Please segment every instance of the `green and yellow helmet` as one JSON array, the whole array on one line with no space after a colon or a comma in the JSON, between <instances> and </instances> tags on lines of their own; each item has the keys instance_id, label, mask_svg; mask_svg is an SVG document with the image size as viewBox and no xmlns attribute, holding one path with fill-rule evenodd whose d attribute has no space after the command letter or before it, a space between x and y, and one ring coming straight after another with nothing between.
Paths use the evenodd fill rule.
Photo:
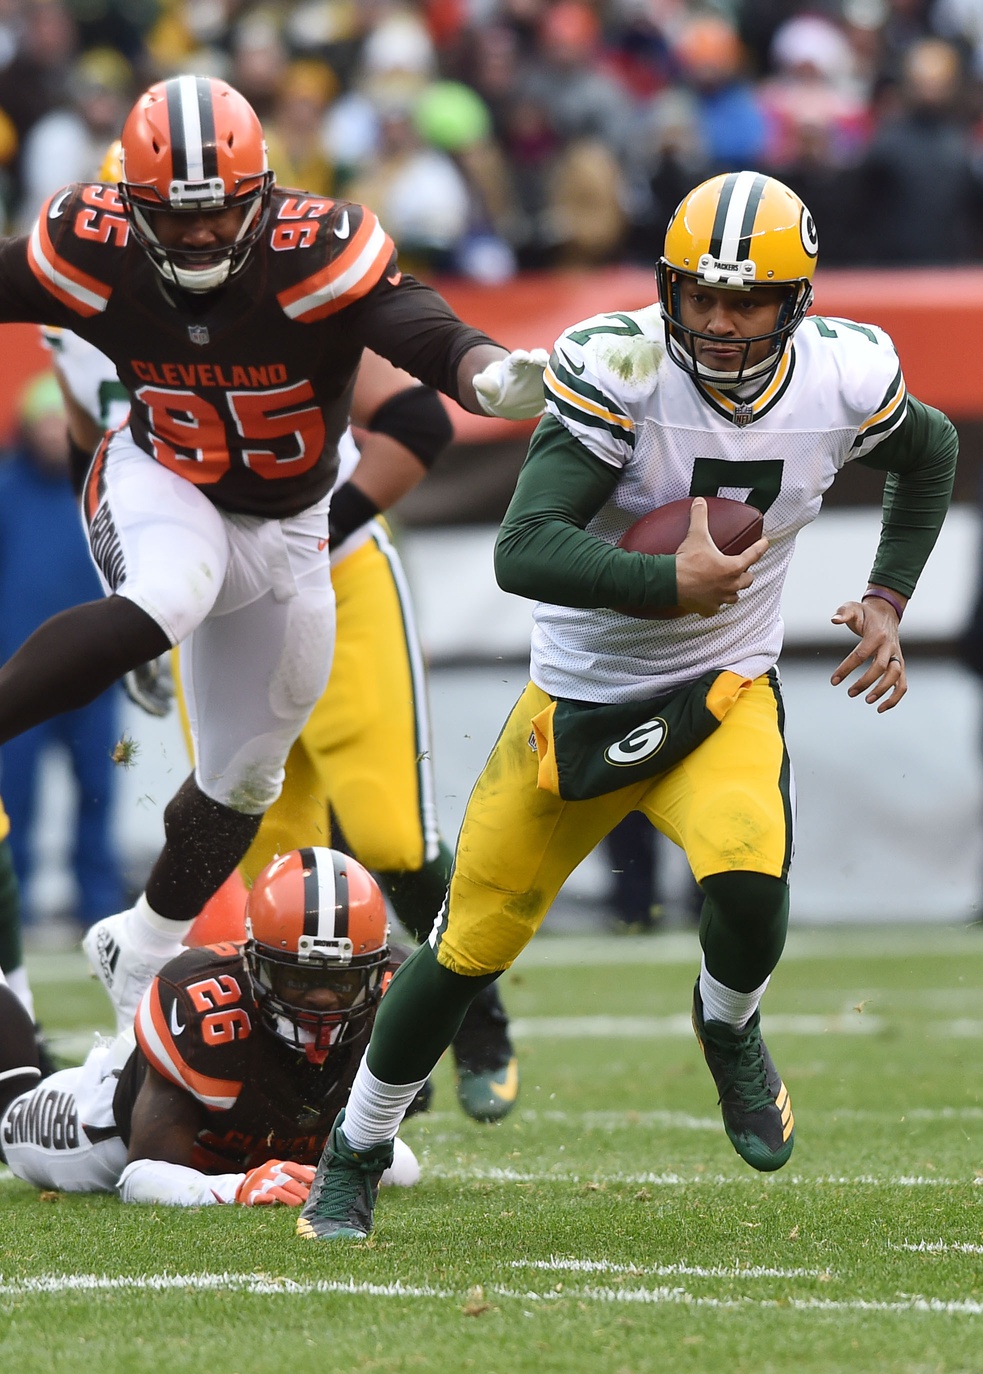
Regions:
<instances>
[{"instance_id":1,"label":"green and yellow helmet","mask_svg":"<svg viewBox=\"0 0 983 1374\"><path fill-rule=\"evenodd\" d=\"M747 341L774 340L774 347L765 362L727 378L732 386L773 372L792 333L800 324L813 300L812 281L818 250L818 237L811 213L796 194L777 179L751 170L721 174L700 184L684 198L673 215L666 233L664 252L656 267L661 309L668 326L671 356L676 363L698 378L703 374L694 356L694 339L702 336L683 325L679 317L678 282L685 276L713 287L747 291L762 286L789 288L774 331Z\"/></svg>"}]
</instances>

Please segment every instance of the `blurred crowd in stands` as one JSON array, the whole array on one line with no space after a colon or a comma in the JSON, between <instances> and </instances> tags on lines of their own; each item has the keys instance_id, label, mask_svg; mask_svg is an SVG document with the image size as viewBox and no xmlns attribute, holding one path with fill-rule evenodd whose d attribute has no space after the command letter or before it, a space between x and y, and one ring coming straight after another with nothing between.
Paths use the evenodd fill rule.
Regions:
<instances>
[{"instance_id":1,"label":"blurred crowd in stands","mask_svg":"<svg viewBox=\"0 0 983 1374\"><path fill-rule=\"evenodd\" d=\"M668 217L687 188L719 171L751 166L778 175L804 198L818 222L823 265L942 265L983 259L983 0L683 0L228 0L0 0L0 194L6 231L27 229L47 196L70 180L92 177L134 96L152 80L182 71L221 76L244 92L263 118L279 183L366 202L398 242L404 265L422 274L457 273L496 284L525 269L654 261Z\"/></svg>"}]
</instances>

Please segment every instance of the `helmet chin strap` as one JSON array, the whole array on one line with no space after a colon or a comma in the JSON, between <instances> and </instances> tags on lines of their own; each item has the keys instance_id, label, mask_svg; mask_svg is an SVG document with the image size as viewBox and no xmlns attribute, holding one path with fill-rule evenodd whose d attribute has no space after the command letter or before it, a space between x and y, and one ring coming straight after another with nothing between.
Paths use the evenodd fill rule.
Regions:
<instances>
[{"instance_id":1,"label":"helmet chin strap","mask_svg":"<svg viewBox=\"0 0 983 1374\"><path fill-rule=\"evenodd\" d=\"M711 369L697 361L667 330L667 345L674 359L694 374L697 380L722 391L738 391L747 385L766 378L774 372L782 356L783 348L777 348L757 363L734 372Z\"/></svg>"}]
</instances>

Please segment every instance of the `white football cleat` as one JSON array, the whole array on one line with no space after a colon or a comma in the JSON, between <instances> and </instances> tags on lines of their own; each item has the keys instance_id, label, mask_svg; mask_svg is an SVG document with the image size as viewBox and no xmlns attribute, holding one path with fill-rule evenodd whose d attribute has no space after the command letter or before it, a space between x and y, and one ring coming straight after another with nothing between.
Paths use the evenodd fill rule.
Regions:
<instances>
[{"instance_id":1,"label":"white football cleat","mask_svg":"<svg viewBox=\"0 0 983 1374\"><path fill-rule=\"evenodd\" d=\"M419 1163L412 1149L397 1136L393 1142L393 1161L384 1171L380 1180L380 1187L393 1186L409 1187L415 1185L419 1180L421 1172Z\"/></svg>"},{"instance_id":2,"label":"white football cleat","mask_svg":"<svg viewBox=\"0 0 983 1374\"><path fill-rule=\"evenodd\" d=\"M139 935L137 911L132 909L96 921L83 936L82 946L94 974L105 987L116 1015L118 1033L132 1025L139 1002L155 975L166 962L181 952L184 946L175 938L172 950L149 949Z\"/></svg>"}]
</instances>

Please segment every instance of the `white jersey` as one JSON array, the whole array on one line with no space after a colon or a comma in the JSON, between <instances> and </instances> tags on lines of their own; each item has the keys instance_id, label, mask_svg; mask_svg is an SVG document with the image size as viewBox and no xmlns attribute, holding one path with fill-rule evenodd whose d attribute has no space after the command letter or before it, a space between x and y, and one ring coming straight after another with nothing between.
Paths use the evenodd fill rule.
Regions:
<instances>
[{"instance_id":1,"label":"white jersey","mask_svg":"<svg viewBox=\"0 0 983 1374\"><path fill-rule=\"evenodd\" d=\"M130 401L125 388L119 380L113 363L96 347L69 330L47 326L42 329L42 337L54 355L60 372L71 395L103 431L116 428L126 421L130 410Z\"/></svg>"},{"instance_id":2,"label":"white jersey","mask_svg":"<svg viewBox=\"0 0 983 1374\"><path fill-rule=\"evenodd\" d=\"M557 342L545 375L547 410L602 462L619 470L621 476L608 502L587 526L588 533L615 545L632 523L656 507L685 497L718 495L749 502L762 510L769 548L753 569L754 584L710 619L689 615L671 620L643 620L602 609L590 610L540 603L533 609L532 680L550 695L602 702L640 700L671 691L712 668L729 669L752 679L774 666L782 647L781 593L797 535L818 514L824 493L846 463L869 452L902 423L908 406L905 385L892 340L878 327L811 315L801 324L767 388L748 404L711 388L701 393L689 374L669 359L659 306L595 316L567 330Z\"/></svg>"}]
</instances>

